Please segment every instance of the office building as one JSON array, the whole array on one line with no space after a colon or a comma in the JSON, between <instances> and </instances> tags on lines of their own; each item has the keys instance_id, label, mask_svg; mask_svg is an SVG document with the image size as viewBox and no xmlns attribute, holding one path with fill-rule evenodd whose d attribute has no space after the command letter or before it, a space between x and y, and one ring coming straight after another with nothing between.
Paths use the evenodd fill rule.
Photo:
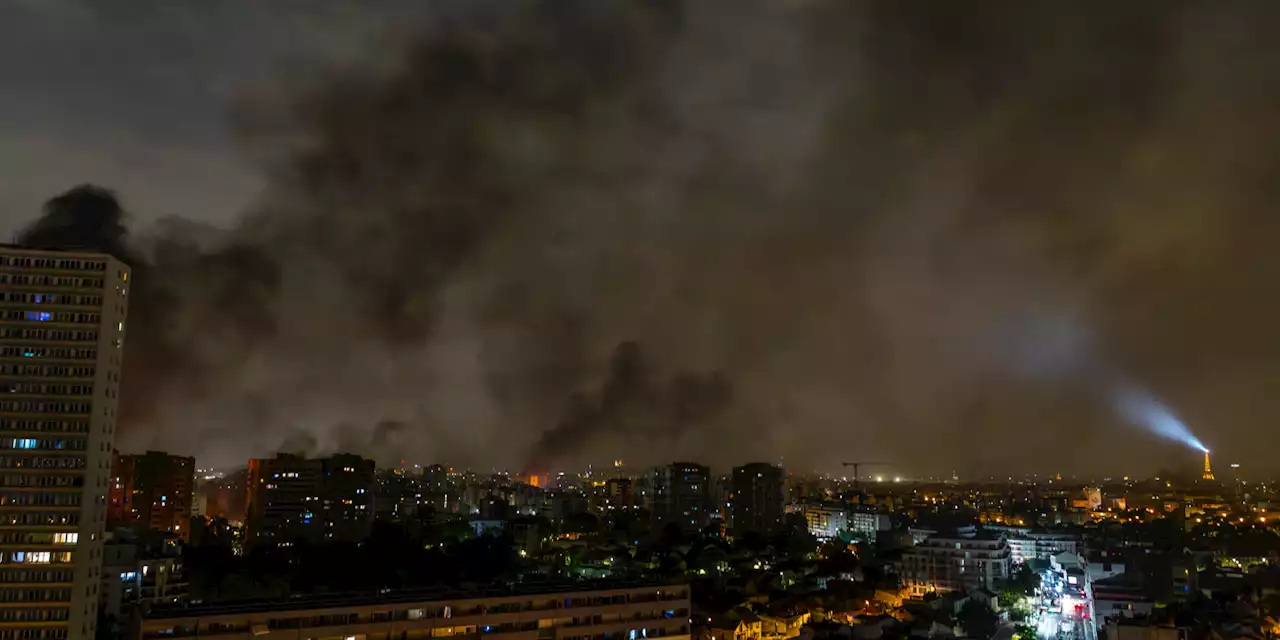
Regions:
<instances>
[{"instance_id":1,"label":"office building","mask_svg":"<svg viewBox=\"0 0 1280 640\"><path fill-rule=\"evenodd\" d=\"M321 459L312 459L290 454L279 454L275 458L250 460L249 468L246 525L246 545L251 546L270 544L288 546L300 539L312 542L331 541L359 541L367 537L374 519L375 470L373 461L347 453Z\"/></svg>"},{"instance_id":2,"label":"office building","mask_svg":"<svg viewBox=\"0 0 1280 640\"><path fill-rule=\"evenodd\" d=\"M957 534L944 534L932 535L916 546L904 551L902 578L905 586L909 588L914 597L933 592L967 591L981 587L995 590L1009 578L1012 564L1009 546L1003 536L982 532L968 538Z\"/></svg>"},{"instance_id":3,"label":"office building","mask_svg":"<svg viewBox=\"0 0 1280 640\"><path fill-rule=\"evenodd\" d=\"M731 527L735 537L751 531L768 536L781 530L785 513L784 473L782 468L765 463L752 463L734 468L732 479L733 492L731 500L732 523Z\"/></svg>"},{"instance_id":4,"label":"office building","mask_svg":"<svg viewBox=\"0 0 1280 640\"><path fill-rule=\"evenodd\" d=\"M659 527L674 521L686 529L700 529L709 523L711 506L711 479L709 467L694 463L678 462L655 470L652 485L652 512L655 525Z\"/></svg>"},{"instance_id":5,"label":"office building","mask_svg":"<svg viewBox=\"0 0 1280 640\"><path fill-rule=\"evenodd\" d=\"M273 637L362 640L423 640L447 637L477 638L486 635L537 640L589 640L600 638L635 640L689 640L690 595L688 585L586 582L506 590L393 592L369 596L339 595L182 607L155 607L141 620L135 639L148 640L183 638L254 639L264 636Z\"/></svg>"},{"instance_id":6,"label":"office building","mask_svg":"<svg viewBox=\"0 0 1280 640\"><path fill-rule=\"evenodd\" d=\"M188 540L194 490L195 476L194 458L171 455L163 452L149 451L141 455L114 454L107 520L110 528L125 527L149 529L172 533L184 540Z\"/></svg>"},{"instance_id":7,"label":"office building","mask_svg":"<svg viewBox=\"0 0 1280 640\"><path fill-rule=\"evenodd\" d=\"M127 265L104 254L1 247L0 256L0 434L0 582L0 640L76 640L94 638L96 631L102 543L106 513L106 498L115 428L130 271Z\"/></svg>"}]
</instances>

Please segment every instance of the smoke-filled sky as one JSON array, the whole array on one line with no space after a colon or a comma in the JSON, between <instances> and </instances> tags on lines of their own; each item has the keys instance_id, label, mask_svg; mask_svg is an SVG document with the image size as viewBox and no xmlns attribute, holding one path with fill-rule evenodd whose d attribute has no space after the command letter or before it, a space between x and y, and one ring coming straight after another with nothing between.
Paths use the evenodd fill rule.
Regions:
<instances>
[{"instance_id":1,"label":"smoke-filled sky","mask_svg":"<svg viewBox=\"0 0 1280 640\"><path fill-rule=\"evenodd\" d=\"M130 249L141 261L126 354L124 448L171 448L223 465L279 449L353 449L379 458L525 468L624 458L635 464L694 458L721 468L748 460L782 461L787 467L834 469L840 460L889 460L901 472L981 475L1031 471L1133 475L1199 462L1195 451L1131 423L1115 397L1140 392L1179 417L1219 460L1270 473L1278 456L1270 430L1280 417L1280 264L1273 246L1280 237L1280 41L1273 36L1280 6L1268 0L905 2L901 0L727 0L145 1L116 4L47 0L0 5L0 225L15 233L39 217L43 201L84 182L114 190L129 215Z\"/></svg>"}]
</instances>

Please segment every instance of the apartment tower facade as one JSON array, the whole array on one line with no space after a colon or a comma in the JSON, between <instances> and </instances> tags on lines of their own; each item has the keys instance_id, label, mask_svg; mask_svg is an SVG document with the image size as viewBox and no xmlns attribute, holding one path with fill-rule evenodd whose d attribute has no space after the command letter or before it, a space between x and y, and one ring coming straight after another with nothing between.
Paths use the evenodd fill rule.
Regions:
<instances>
[{"instance_id":1,"label":"apartment tower facade","mask_svg":"<svg viewBox=\"0 0 1280 640\"><path fill-rule=\"evenodd\" d=\"M156 451L149 451L143 454L114 454L108 506L108 527L135 527L172 533L184 541L189 540L195 479L195 459Z\"/></svg>"},{"instance_id":2,"label":"apartment tower facade","mask_svg":"<svg viewBox=\"0 0 1280 640\"><path fill-rule=\"evenodd\" d=\"M0 604L0 640L85 640L95 637L106 503L116 419L130 271L127 265L106 254L41 250L0 246Z\"/></svg>"},{"instance_id":3,"label":"apartment tower facade","mask_svg":"<svg viewBox=\"0 0 1280 640\"><path fill-rule=\"evenodd\" d=\"M374 461L351 454L338 454L325 458L311 458L290 454L279 454L273 458L250 460L247 491L246 524L246 545L250 547L265 546L288 546L300 539L312 542L333 541L360 541L369 535L374 520L376 483Z\"/></svg>"},{"instance_id":4,"label":"apartment tower facade","mask_svg":"<svg viewBox=\"0 0 1280 640\"><path fill-rule=\"evenodd\" d=\"M709 525L712 507L710 469L704 465L688 462L677 462L654 470L652 484L652 516L655 526L661 527L669 523L676 523L685 529L697 530Z\"/></svg>"},{"instance_id":5,"label":"apartment tower facade","mask_svg":"<svg viewBox=\"0 0 1280 640\"><path fill-rule=\"evenodd\" d=\"M732 533L736 536L751 532L772 536L781 530L785 513L784 469L765 463L751 463L733 469L732 521Z\"/></svg>"}]
</instances>

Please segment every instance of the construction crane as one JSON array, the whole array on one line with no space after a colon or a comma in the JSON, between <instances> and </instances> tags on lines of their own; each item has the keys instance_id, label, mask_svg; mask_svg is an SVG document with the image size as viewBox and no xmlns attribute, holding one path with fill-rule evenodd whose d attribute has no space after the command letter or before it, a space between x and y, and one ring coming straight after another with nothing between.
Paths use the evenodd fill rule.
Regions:
<instances>
[{"instance_id":1,"label":"construction crane","mask_svg":"<svg viewBox=\"0 0 1280 640\"><path fill-rule=\"evenodd\" d=\"M884 462L868 461L859 461L857 462L842 462L842 465L846 467L853 467L853 473L854 479L853 484L853 488L855 492L859 490L859 470L860 466L871 466L889 464Z\"/></svg>"}]
</instances>

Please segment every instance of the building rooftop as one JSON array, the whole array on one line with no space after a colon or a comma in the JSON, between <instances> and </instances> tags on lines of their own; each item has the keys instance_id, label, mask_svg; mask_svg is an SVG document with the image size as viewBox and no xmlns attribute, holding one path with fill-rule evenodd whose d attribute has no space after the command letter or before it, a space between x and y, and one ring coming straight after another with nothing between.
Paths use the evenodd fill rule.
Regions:
<instances>
[{"instance_id":1,"label":"building rooftop","mask_svg":"<svg viewBox=\"0 0 1280 640\"><path fill-rule=\"evenodd\" d=\"M22 245L10 243L0 243L0 251L18 251L36 253L53 253L62 255L77 256L87 256L100 257L105 256L114 257L108 252L90 248L69 248L47 247L38 247Z\"/></svg>"},{"instance_id":2,"label":"building rooftop","mask_svg":"<svg viewBox=\"0 0 1280 640\"><path fill-rule=\"evenodd\" d=\"M671 588L685 585L668 581L637 581L597 580L589 581L555 582L532 585L483 587L472 589L462 589L443 587L375 592L356 592L314 595L301 595L283 599L264 599L214 602L197 604L185 603L155 605L144 615L146 619L180 618L315 609L343 608L361 606L508 597L598 591L606 591L651 588Z\"/></svg>"}]
</instances>

